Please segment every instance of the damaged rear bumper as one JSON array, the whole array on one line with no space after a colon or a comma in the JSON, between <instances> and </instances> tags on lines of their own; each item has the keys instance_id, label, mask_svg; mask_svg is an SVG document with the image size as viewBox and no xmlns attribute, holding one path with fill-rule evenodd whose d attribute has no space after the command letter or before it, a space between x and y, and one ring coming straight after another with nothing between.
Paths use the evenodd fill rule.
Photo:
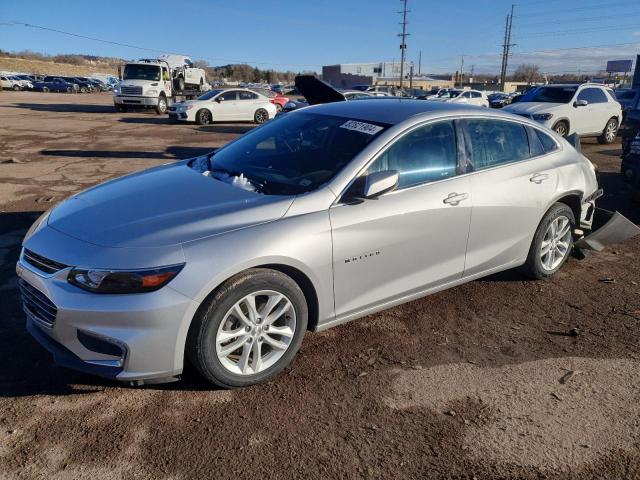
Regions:
<instances>
[{"instance_id":1,"label":"damaged rear bumper","mask_svg":"<svg viewBox=\"0 0 640 480\"><path fill-rule=\"evenodd\" d=\"M627 240L640 234L640 228L618 212L613 212L598 208L597 213L594 211L593 217L598 217L596 220L598 227L593 229L590 234L576 241L574 246L580 249L588 250L601 251L608 246L624 242Z\"/></svg>"}]
</instances>

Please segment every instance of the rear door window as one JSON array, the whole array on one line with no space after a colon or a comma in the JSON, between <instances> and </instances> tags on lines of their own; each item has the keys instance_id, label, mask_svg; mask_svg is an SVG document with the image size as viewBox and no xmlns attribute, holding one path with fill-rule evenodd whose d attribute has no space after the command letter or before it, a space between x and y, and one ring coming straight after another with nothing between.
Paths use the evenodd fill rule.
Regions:
<instances>
[{"instance_id":1,"label":"rear door window","mask_svg":"<svg viewBox=\"0 0 640 480\"><path fill-rule=\"evenodd\" d=\"M244 91L240 91L239 94L239 99L242 100L254 100L258 98L257 94L256 94L252 92Z\"/></svg>"},{"instance_id":2,"label":"rear door window","mask_svg":"<svg viewBox=\"0 0 640 480\"><path fill-rule=\"evenodd\" d=\"M606 103L608 100L605 93L601 89L597 88L587 88L583 90L578 94L577 100L586 100L589 104Z\"/></svg>"},{"instance_id":3,"label":"rear door window","mask_svg":"<svg viewBox=\"0 0 640 480\"><path fill-rule=\"evenodd\" d=\"M554 139L549 135L541 131L536 129L537 135L544 149L545 153L548 153L558 149L558 146Z\"/></svg>"},{"instance_id":4,"label":"rear door window","mask_svg":"<svg viewBox=\"0 0 640 480\"><path fill-rule=\"evenodd\" d=\"M513 122L489 119L468 119L463 122L468 152L473 170L480 170L524 160L530 158L529 143L527 133L523 125Z\"/></svg>"},{"instance_id":5,"label":"rear door window","mask_svg":"<svg viewBox=\"0 0 640 480\"><path fill-rule=\"evenodd\" d=\"M224 99L224 101L235 101L237 98L237 91L229 91L222 93L220 96L220 98Z\"/></svg>"}]
</instances>

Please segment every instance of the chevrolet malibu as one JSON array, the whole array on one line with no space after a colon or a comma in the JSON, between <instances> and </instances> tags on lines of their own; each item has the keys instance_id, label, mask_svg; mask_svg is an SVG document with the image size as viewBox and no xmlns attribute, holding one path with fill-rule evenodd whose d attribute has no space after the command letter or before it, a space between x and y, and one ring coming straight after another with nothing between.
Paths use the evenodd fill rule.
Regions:
<instances>
[{"instance_id":1,"label":"chevrolet malibu","mask_svg":"<svg viewBox=\"0 0 640 480\"><path fill-rule=\"evenodd\" d=\"M387 101L338 102L306 108L260 126L211 154L162 166L104 183L74 196L43 215L28 231L17 267L28 331L64 366L135 384L177 380L187 358L212 383L230 389L269 380L285 368L295 355L307 330L318 331L494 273L517 267L539 280L557 273L570 254L575 236L591 227L595 201L599 192L593 165L562 137L531 120L481 108L444 103L394 99Z\"/></svg>"}]
</instances>

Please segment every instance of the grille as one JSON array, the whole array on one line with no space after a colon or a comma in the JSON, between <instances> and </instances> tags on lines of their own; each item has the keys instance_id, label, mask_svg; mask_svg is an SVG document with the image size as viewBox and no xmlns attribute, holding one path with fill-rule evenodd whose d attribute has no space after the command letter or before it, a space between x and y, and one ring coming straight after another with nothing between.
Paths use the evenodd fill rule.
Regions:
<instances>
[{"instance_id":1,"label":"grille","mask_svg":"<svg viewBox=\"0 0 640 480\"><path fill-rule=\"evenodd\" d=\"M39 270L51 274L68 267L66 265L62 264L46 258L35 253L27 249L25 249L23 253L23 258L25 261Z\"/></svg>"},{"instance_id":2,"label":"grille","mask_svg":"<svg viewBox=\"0 0 640 480\"><path fill-rule=\"evenodd\" d=\"M19 286L22 298L23 306L24 310L37 321L49 327L53 327L54 326L57 314L57 307L40 291L22 279L19 279Z\"/></svg>"},{"instance_id":3,"label":"grille","mask_svg":"<svg viewBox=\"0 0 640 480\"><path fill-rule=\"evenodd\" d=\"M124 95L142 95L142 87L140 86L122 86L121 89L121 93Z\"/></svg>"}]
</instances>

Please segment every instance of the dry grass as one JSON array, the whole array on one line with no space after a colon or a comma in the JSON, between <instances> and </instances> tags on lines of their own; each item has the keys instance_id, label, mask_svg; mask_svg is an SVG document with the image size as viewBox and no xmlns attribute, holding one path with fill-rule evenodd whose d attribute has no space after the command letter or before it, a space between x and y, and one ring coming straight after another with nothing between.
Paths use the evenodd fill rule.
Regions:
<instances>
[{"instance_id":1,"label":"dry grass","mask_svg":"<svg viewBox=\"0 0 640 480\"><path fill-rule=\"evenodd\" d=\"M0 71L15 72L21 72L33 74L54 75L67 75L71 76L76 75L84 76L94 74L110 74L117 75L117 70L116 65L104 62L97 62L93 65L75 65L35 60L31 60L16 58L0 57Z\"/></svg>"}]
</instances>

